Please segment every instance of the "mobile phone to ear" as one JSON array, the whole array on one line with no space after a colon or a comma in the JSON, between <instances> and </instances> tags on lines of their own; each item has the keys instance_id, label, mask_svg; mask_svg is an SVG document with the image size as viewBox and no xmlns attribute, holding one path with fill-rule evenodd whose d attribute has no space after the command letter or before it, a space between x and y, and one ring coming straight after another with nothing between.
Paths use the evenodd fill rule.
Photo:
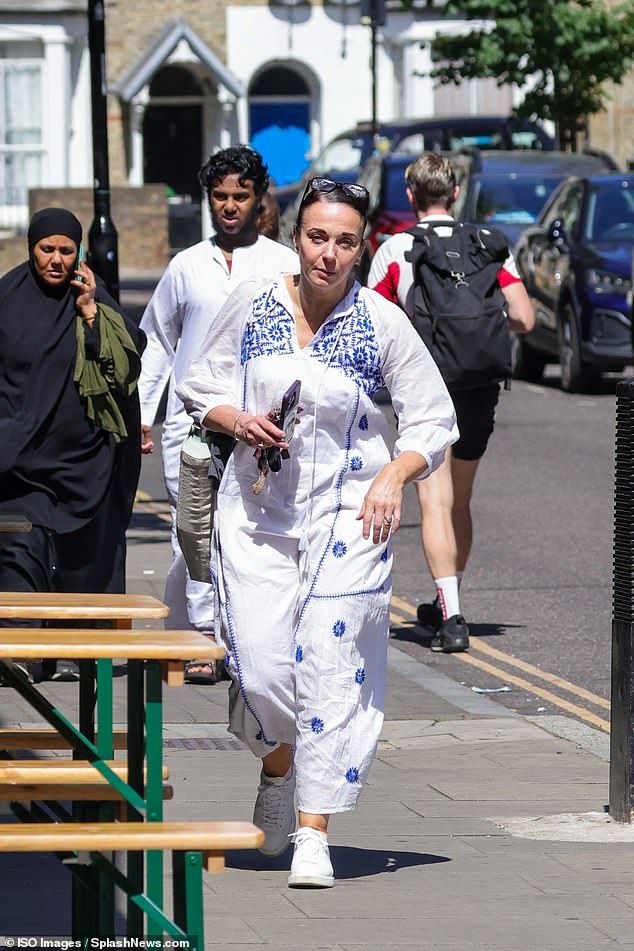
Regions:
<instances>
[{"instance_id":1,"label":"mobile phone to ear","mask_svg":"<svg viewBox=\"0 0 634 951\"><path fill-rule=\"evenodd\" d=\"M294 431L298 408L299 398L301 390L301 381L296 380L288 389L283 396L280 413L280 421L279 426L285 433L285 439L287 443L291 441Z\"/></svg>"},{"instance_id":2,"label":"mobile phone to ear","mask_svg":"<svg viewBox=\"0 0 634 951\"><path fill-rule=\"evenodd\" d=\"M83 241L80 244L77 261L77 269L79 269L81 264L85 262L86 258L85 253L85 247ZM76 279L79 281L84 282L84 278L79 274Z\"/></svg>"}]
</instances>

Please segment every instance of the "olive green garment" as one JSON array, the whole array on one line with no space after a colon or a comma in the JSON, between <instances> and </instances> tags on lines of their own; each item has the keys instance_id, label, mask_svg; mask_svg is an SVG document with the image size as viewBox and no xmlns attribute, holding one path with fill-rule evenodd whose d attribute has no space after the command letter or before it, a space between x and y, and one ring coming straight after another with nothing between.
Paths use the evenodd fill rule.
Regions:
<instances>
[{"instance_id":1,"label":"olive green garment","mask_svg":"<svg viewBox=\"0 0 634 951\"><path fill-rule=\"evenodd\" d=\"M89 358L86 354L84 323L81 317L77 316L77 355L74 378L88 417L95 425L112 434L117 443L128 435L123 416L119 407L116 396L127 398L135 391L141 368L140 357L132 340L126 329L124 320L121 315L101 302L97 302L100 339L100 350L98 359Z\"/></svg>"}]
</instances>

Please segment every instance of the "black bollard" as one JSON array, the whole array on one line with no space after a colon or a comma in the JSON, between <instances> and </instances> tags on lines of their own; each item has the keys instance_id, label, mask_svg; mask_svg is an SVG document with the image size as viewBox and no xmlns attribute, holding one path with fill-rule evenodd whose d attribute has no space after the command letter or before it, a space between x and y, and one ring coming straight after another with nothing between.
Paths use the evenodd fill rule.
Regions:
<instances>
[{"instance_id":1,"label":"black bollard","mask_svg":"<svg viewBox=\"0 0 634 951\"><path fill-rule=\"evenodd\" d=\"M634 381L617 383L615 484L613 560L612 661L609 814L618 821L631 823L634 806Z\"/></svg>"}]
</instances>

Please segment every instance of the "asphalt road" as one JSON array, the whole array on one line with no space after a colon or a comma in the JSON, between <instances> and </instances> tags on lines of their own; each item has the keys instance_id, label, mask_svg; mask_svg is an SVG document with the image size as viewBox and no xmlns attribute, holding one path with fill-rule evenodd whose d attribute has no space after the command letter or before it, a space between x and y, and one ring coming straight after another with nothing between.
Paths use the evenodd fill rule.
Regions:
<instances>
[{"instance_id":1,"label":"asphalt road","mask_svg":"<svg viewBox=\"0 0 634 951\"><path fill-rule=\"evenodd\" d=\"M428 650L430 636L402 618L409 617L405 606L395 602L396 622L393 636L411 651L459 681L480 688L511 687L509 692L495 694L495 699L523 713L568 714L605 730L609 720L611 613L612 527L614 454L615 380L606 380L600 392L591 396L563 394L554 367L540 386L514 382L511 392L501 394L495 431L477 477L474 501L475 542L461 593L461 605L473 635L469 655L437 655ZM394 575L395 597L413 605L434 593L418 554L418 508L410 498L405 528L401 531Z\"/></svg>"},{"instance_id":2,"label":"asphalt road","mask_svg":"<svg viewBox=\"0 0 634 951\"><path fill-rule=\"evenodd\" d=\"M543 386L514 382L512 390L501 394L495 431L477 477L474 502L475 542L462 590L462 608L472 631L470 654L442 655L430 652L431 633L414 624L415 605L433 596L433 587L421 554L418 507L412 487L407 489L403 523L396 540L392 643L462 683L482 689L511 688L494 694L496 700L523 713L566 714L605 731L609 724L612 539L614 456L615 379L606 380L598 394L566 395L558 388L557 371L549 368ZM166 512L158 452L144 460L141 489L146 502L140 505L135 519L149 525L162 512L163 526Z\"/></svg>"}]
</instances>

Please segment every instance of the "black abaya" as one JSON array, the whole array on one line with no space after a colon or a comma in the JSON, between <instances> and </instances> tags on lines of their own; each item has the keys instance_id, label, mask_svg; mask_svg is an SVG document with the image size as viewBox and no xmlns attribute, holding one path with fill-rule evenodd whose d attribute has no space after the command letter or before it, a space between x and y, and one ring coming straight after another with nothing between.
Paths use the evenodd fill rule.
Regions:
<instances>
[{"instance_id":1,"label":"black abaya","mask_svg":"<svg viewBox=\"0 0 634 951\"><path fill-rule=\"evenodd\" d=\"M73 378L77 351L76 334L75 289L69 284L60 289L40 283L30 260L0 278L0 514L19 513L44 530L55 534L58 564L49 583L58 590L92 592L125 591L125 535L140 470L140 424L137 392L130 397L116 396L128 428L128 438L116 446L112 437L88 420ZM121 311L98 279L96 300ZM139 349L144 334L126 318L126 328ZM65 229L47 233L69 234ZM32 590L42 590L40 580ZM28 538L21 540L28 547Z\"/></svg>"}]
</instances>

